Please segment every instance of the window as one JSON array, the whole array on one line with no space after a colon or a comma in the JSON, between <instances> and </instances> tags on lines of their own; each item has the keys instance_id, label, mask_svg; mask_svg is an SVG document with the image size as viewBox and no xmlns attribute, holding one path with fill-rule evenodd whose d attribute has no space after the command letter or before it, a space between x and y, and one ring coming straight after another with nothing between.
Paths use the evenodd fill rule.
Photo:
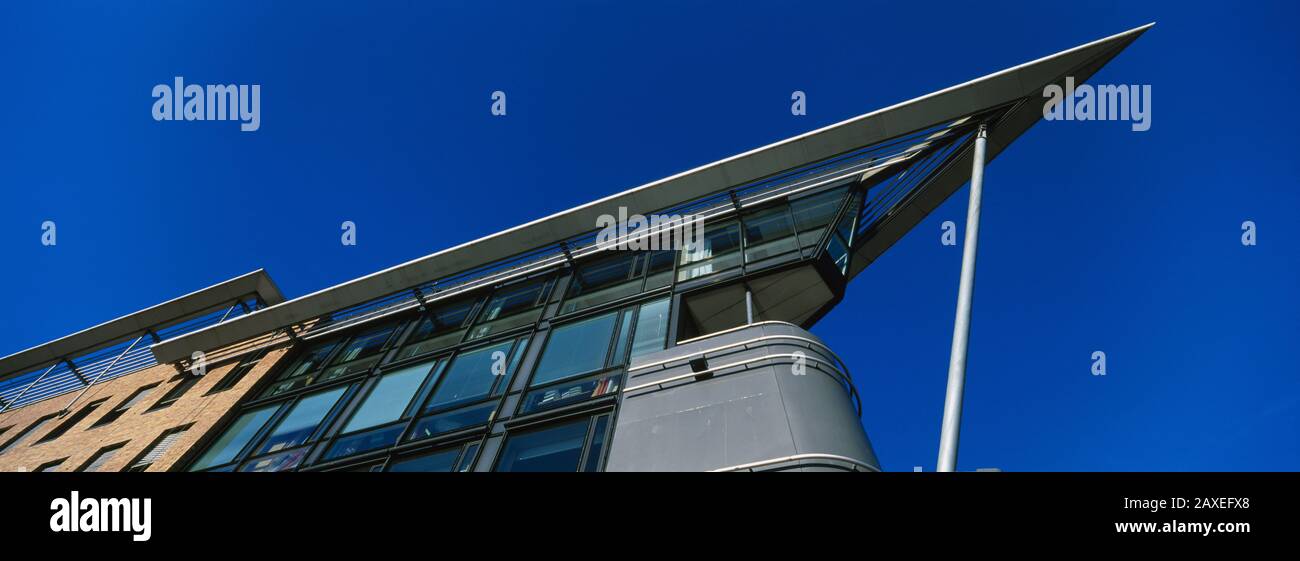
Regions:
<instances>
[{"instance_id":1,"label":"window","mask_svg":"<svg viewBox=\"0 0 1300 561\"><path fill-rule=\"evenodd\" d=\"M854 226L858 213L859 199L851 196L847 209L840 221L836 226L827 243L827 252L843 275L847 273L853 239Z\"/></svg>"},{"instance_id":2,"label":"window","mask_svg":"<svg viewBox=\"0 0 1300 561\"><path fill-rule=\"evenodd\" d=\"M298 400L275 426L269 435L260 446L255 455L260 455L298 446L309 441L326 416L333 408L348 388L344 386L305 396Z\"/></svg>"},{"instance_id":3,"label":"window","mask_svg":"<svg viewBox=\"0 0 1300 561\"><path fill-rule=\"evenodd\" d=\"M79 422L88 416L104 403L108 399L102 399L87 404L39 440L38 439L37 444L51 441L59 438Z\"/></svg>"},{"instance_id":4,"label":"window","mask_svg":"<svg viewBox=\"0 0 1300 561\"><path fill-rule=\"evenodd\" d=\"M420 321L407 338L405 345L397 356L398 360L425 354L446 348L459 343L462 339L472 312L481 299L471 298L439 306L429 313Z\"/></svg>"},{"instance_id":5,"label":"window","mask_svg":"<svg viewBox=\"0 0 1300 561\"><path fill-rule=\"evenodd\" d=\"M246 412L239 416L193 465L190 470L195 471L229 463L235 459L239 454L261 430L266 423L281 408L278 403L257 408Z\"/></svg>"},{"instance_id":6,"label":"window","mask_svg":"<svg viewBox=\"0 0 1300 561\"><path fill-rule=\"evenodd\" d=\"M152 411L169 407L177 401L195 385L199 381L200 377L192 374L183 373L172 379L175 381L179 379L176 384L165 393L148 411Z\"/></svg>"},{"instance_id":7,"label":"window","mask_svg":"<svg viewBox=\"0 0 1300 561\"><path fill-rule=\"evenodd\" d=\"M627 297L670 284L674 257L673 251L641 252L616 251L611 255L578 267L569 286L568 296L560 312L566 313Z\"/></svg>"},{"instance_id":8,"label":"window","mask_svg":"<svg viewBox=\"0 0 1300 561\"><path fill-rule=\"evenodd\" d=\"M396 328L396 324L390 324L364 331L352 337L342 348L333 359L330 366L315 382L327 381L351 374L368 370L380 360L382 351Z\"/></svg>"},{"instance_id":9,"label":"window","mask_svg":"<svg viewBox=\"0 0 1300 561\"><path fill-rule=\"evenodd\" d=\"M791 212L799 232L798 237L799 245L804 248L814 247L820 241L827 225L833 220L845 197L847 188L842 187L795 200L790 203Z\"/></svg>"},{"instance_id":10,"label":"window","mask_svg":"<svg viewBox=\"0 0 1300 561\"><path fill-rule=\"evenodd\" d=\"M662 349L665 342L669 301L667 298L558 326L551 332L530 384L531 389L524 397L520 413L528 413L547 408L570 404L615 393L621 387L624 371L615 367L625 364L630 341L642 354ZM637 319L634 331L634 311L644 314L644 320Z\"/></svg>"},{"instance_id":11,"label":"window","mask_svg":"<svg viewBox=\"0 0 1300 561\"><path fill-rule=\"evenodd\" d=\"M280 373L277 379L277 383L273 385L264 393L262 397L269 397L308 385L313 382L312 375L321 369L336 347L341 344L342 340L333 340L315 344L301 353L290 366Z\"/></svg>"},{"instance_id":12,"label":"window","mask_svg":"<svg viewBox=\"0 0 1300 561\"><path fill-rule=\"evenodd\" d=\"M565 382L560 382L531 391L525 395L520 413L529 413L543 409L579 402L598 397L612 394L619 389L624 374L621 370L613 373L607 373Z\"/></svg>"},{"instance_id":13,"label":"window","mask_svg":"<svg viewBox=\"0 0 1300 561\"><path fill-rule=\"evenodd\" d=\"M538 366L532 384L538 385L605 368L610 352L610 343L619 319L619 313L612 312L606 314L556 327L548 338L545 349Z\"/></svg>"},{"instance_id":14,"label":"window","mask_svg":"<svg viewBox=\"0 0 1300 561\"><path fill-rule=\"evenodd\" d=\"M343 432L351 432L380 425L401 418L407 410L412 399L432 369L432 364L426 363L387 373L380 377L369 393L364 397L344 428Z\"/></svg>"},{"instance_id":15,"label":"window","mask_svg":"<svg viewBox=\"0 0 1300 561\"><path fill-rule=\"evenodd\" d=\"M154 383L138 389L116 407L103 416L90 427L92 428L102 426L111 423L119 418L132 407L145 399L161 383Z\"/></svg>"},{"instance_id":16,"label":"window","mask_svg":"<svg viewBox=\"0 0 1300 561\"><path fill-rule=\"evenodd\" d=\"M264 348L246 356L233 368L222 377L205 395L210 395L227 390L237 385L269 352L270 348Z\"/></svg>"},{"instance_id":17,"label":"window","mask_svg":"<svg viewBox=\"0 0 1300 561\"><path fill-rule=\"evenodd\" d=\"M393 462L387 470L393 472L449 472L453 471L462 452L460 447L401 459Z\"/></svg>"},{"instance_id":18,"label":"window","mask_svg":"<svg viewBox=\"0 0 1300 561\"><path fill-rule=\"evenodd\" d=\"M127 443L124 442L102 448L85 463L76 470L79 472L94 472L102 470L121 450Z\"/></svg>"},{"instance_id":19,"label":"window","mask_svg":"<svg viewBox=\"0 0 1300 561\"><path fill-rule=\"evenodd\" d=\"M431 373L437 369L437 362L429 362L403 368L383 374L361 400L342 430L343 435L338 438L323 458L328 460L394 445L406 427L405 423L395 422L407 416L416 395ZM375 430L368 430L375 427L382 427Z\"/></svg>"},{"instance_id":20,"label":"window","mask_svg":"<svg viewBox=\"0 0 1300 561\"><path fill-rule=\"evenodd\" d=\"M748 212L741 217L745 232L745 262L750 263L796 251L797 247L796 234L788 205L782 205Z\"/></svg>"},{"instance_id":21,"label":"window","mask_svg":"<svg viewBox=\"0 0 1300 561\"><path fill-rule=\"evenodd\" d=\"M663 350L666 346L670 306L670 298L664 298L641 305L637 315L637 321L633 337L630 360L633 360L640 356Z\"/></svg>"},{"instance_id":22,"label":"window","mask_svg":"<svg viewBox=\"0 0 1300 561\"><path fill-rule=\"evenodd\" d=\"M706 224L704 238L695 248L681 250L680 255L680 266L678 270L678 281L684 281L732 269L741 264L740 254L741 242L739 224L733 220L720 223Z\"/></svg>"},{"instance_id":23,"label":"window","mask_svg":"<svg viewBox=\"0 0 1300 561\"><path fill-rule=\"evenodd\" d=\"M16 435L0 447L0 454L4 453L21 443L26 437L34 433L49 422L57 418L59 414L50 414L37 420L21 432Z\"/></svg>"},{"instance_id":24,"label":"window","mask_svg":"<svg viewBox=\"0 0 1300 561\"><path fill-rule=\"evenodd\" d=\"M168 430L161 435L124 470L132 473L145 471L168 451L185 433L189 429L189 425Z\"/></svg>"},{"instance_id":25,"label":"window","mask_svg":"<svg viewBox=\"0 0 1300 561\"><path fill-rule=\"evenodd\" d=\"M445 370L427 404L425 410L443 409L480 400L489 396L495 385L501 383L510 369L506 359L515 345L522 345L525 339L510 340L463 352L455 356Z\"/></svg>"},{"instance_id":26,"label":"window","mask_svg":"<svg viewBox=\"0 0 1300 561\"><path fill-rule=\"evenodd\" d=\"M67 457L44 463L37 467L33 472L55 472L68 458Z\"/></svg>"},{"instance_id":27,"label":"window","mask_svg":"<svg viewBox=\"0 0 1300 561\"><path fill-rule=\"evenodd\" d=\"M460 430L488 423L496 409L498 402L492 401L483 404L465 407L442 413L433 414L419 419L413 429L409 440L418 440L447 434Z\"/></svg>"},{"instance_id":28,"label":"window","mask_svg":"<svg viewBox=\"0 0 1300 561\"><path fill-rule=\"evenodd\" d=\"M496 471L511 472L555 472L596 471L600 469L608 431L609 413L598 416L520 433L509 435L497 464Z\"/></svg>"},{"instance_id":29,"label":"window","mask_svg":"<svg viewBox=\"0 0 1300 561\"><path fill-rule=\"evenodd\" d=\"M541 315L553 278L541 278L510 285L499 288L487 302L468 338L475 339L536 322Z\"/></svg>"}]
</instances>

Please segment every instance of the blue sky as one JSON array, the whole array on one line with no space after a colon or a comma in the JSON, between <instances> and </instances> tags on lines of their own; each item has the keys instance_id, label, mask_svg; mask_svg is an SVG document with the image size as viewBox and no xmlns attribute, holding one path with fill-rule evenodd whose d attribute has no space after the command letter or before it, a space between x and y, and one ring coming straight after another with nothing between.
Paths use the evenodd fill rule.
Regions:
<instances>
[{"instance_id":1,"label":"blue sky","mask_svg":"<svg viewBox=\"0 0 1300 561\"><path fill-rule=\"evenodd\" d=\"M1096 82L1153 85L1153 128L1140 134L1117 122L1043 122L1032 129L987 169L960 469L994 466L1010 470L1295 470L1300 468L1300 370L1294 356L1300 336L1300 220L1293 99L1297 86L1295 4L975 3L670 2L585 4L384 2L299 4L225 1L210 3L6 3L0 7L0 107L6 108L0 143L0 248L6 261L0 354L16 351L255 269L266 268L289 296L301 295L686 169L1156 20L1158 24L1094 78ZM934 468L961 251L939 244L942 221L965 222L965 187L853 282L845 301L814 329L848 362L864 399L864 423L886 469ZM261 130L244 134L235 123L154 122L150 90L178 75L193 83L262 84ZM508 116L494 119L488 111L494 89L508 92ZM346 219L358 224L358 246L342 247L339 226ZM57 222L58 246L39 244L43 220ZM807 92L808 115L790 115L790 93ZM1106 352L1108 376L1091 376L1091 353ZM1258 225L1258 246L1239 243L1244 220Z\"/></svg>"}]
</instances>

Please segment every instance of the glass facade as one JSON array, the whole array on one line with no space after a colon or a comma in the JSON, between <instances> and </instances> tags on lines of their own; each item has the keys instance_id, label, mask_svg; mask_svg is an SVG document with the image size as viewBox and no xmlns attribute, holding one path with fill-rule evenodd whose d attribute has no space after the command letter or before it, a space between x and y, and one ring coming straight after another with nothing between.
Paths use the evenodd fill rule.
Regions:
<instances>
[{"instance_id":1,"label":"glass facade","mask_svg":"<svg viewBox=\"0 0 1300 561\"><path fill-rule=\"evenodd\" d=\"M652 251L607 250L521 279L432 301L418 310L402 312L308 341L245 402L233 421L187 466L192 470L227 471L598 471L602 468L629 362L673 346L678 297L704 288L736 283L778 268L824 260L839 268L846 261L829 247L847 216L846 233L854 227L845 203L850 189L842 187L789 200L774 200L706 224L703 243L688 250Z\"/></svg>"}]
</instances>

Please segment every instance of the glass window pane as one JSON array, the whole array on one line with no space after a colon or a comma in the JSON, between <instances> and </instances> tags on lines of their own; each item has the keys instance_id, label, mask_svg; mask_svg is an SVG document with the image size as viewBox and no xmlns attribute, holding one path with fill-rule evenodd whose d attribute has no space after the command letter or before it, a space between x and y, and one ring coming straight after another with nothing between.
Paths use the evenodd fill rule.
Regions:
<instances>
[{"instance_id":1,"label":"glass window pane","mask_svg":"<svg viewBox=\"0 0 1300 561\"><path fill-rule=\"evenodd\" d=\"M394 461L387 471L396 472L451 472L455 466L456 461L460 454L460 447L419 456L406 458Z\"/></svg>"},{"instance_id":2,"label":"glass window pane","mask_svg":"<svg viewBox=\"0 0 1300 561\"><path fill-rule=\"evenodd\" d=\"M493 396L498 396L505 392L518 369L520 361L527 347L530 337L524 337L518 340L507 367L506 375L496 382L495 388L492 393Z\"/></svg>"},{"instance_id":3,"label":"glass window pane","mask_svg":"<svg viewBox=\"0 0 1300 561\"><path fill-rule=\"evenodd\" d=\"M671 284L672 278L672 271L676 257L676 251L666 250L653 253L650 258L649 267L646 283L645 290L650 290Z\"/></svg>"},{"instance_id":4,"label":"glass window pane","mask_svg":"<svg viewBox=\"0 0 1300 561\"><path fill-rule=\"evenodd\" d=\"M376 426L401 418L415 394L422 384L435 363L429 362L400 369L383 375L356 409L342 431L346 433Z\"/></svg>"},{"instance_id":5,"label":"glass window pane","mask_svg":"<svg viewBox=\"0 0 1300 561\"><path fill-rule=\"evenodd\" d=\"M572 472L577 470L587 432L588 419L581 420L550 428L509 436L497 466L497 471L508 472Z\"/></svg>"},{"instance_id":6,"label":"glass window pane","mask_svg":"<svg viewBox=\"0 0 1300 561\"><path fill-rule=\"evenodd\" d=\"M472 468L479 446L479 442L474 442L467 445L458 464L457 471L460 472L467 472Z\"/></svg>"},{"instance_id":7,"label":"glass window pane","mask_svg":"<svg viewBox=\"0 0 1300 561\"><path fill-rule=\"evenodd\" d=\"M668 328L668 320L670 304L670 298L665 298L641 305L634 333L630 360L634 360L640 356L659 351L664 349Z\"/></svg>"},{"instance_id":8,"label":"glass window pane","mask_svg":"<svg viewBox=\"0 0 1300 561\"><path fill-rule=\"evenodd\" d=\"M418 420L407 440L417 440L436 436L487 423L496 409L497 403L493 401L485 404L473 406L427 416Z\"/></svg>"},{"instance_id":9,"label":"glass window pane","mask_svg":"<svg viewBox=\"0 0 1300 561\"><path fill-rule=\"evenodd\" d=\"M529 310L542 304L548 282L547 280L538 280L501 288L493 296L486 306L482 315L477 323L483 323Z\"/></svg>"},{"instance_id":10,"label":"glass window pane","mask_svg":"<svg viewBox=\"0 0 1300 561\"><path fill-rule=\"evenodd\" d=\"M472 331L468 339L474 339L535 322L542 312L542 306L545 302L551 279L541 279L501 288L493 295L476 321L477 325Z\"/></svg>"},{"instance_id":11,"label":"glass window pane","mask_svg":"<svg viewBox=\"0 0 1300 561\"><path fill-rule=\"evenodd\" d=\"M447 407L455 404L464 403L486 397L491 390L498 377L493 370L494 363L501 361L504 367L505 357L514 341L506 341L494 345L462 353L456 356L443 374L438 386L429 401L426 410Z\"/></svg>"},{"instance_id":12,"label":"glass window pane","mask_svg":"<svg viewBox=\"0 0 1300 561\"><path fill-rule=\"evenodd\" d=\"M569 295L560 313L566 313L639 293L642 289L643 280L642 271L649 254L626 251L615 251L614 254L581 266L576 271L570 285Z\"/></svg>"},{"instance_id":13,"label":"glass window pane","mask_svg":"<svg viewBox=\"0 0 1300 561\"><path fill-rule=\"evenodd\" d=\"M346 390L348 386L344 386L307 396L298 401L277 425L256 454L262 454L296 446L305 443L316 430L318 426Z\"/></svg>"},{"instance_id":14,"label":"glass window pane","mask_svg":"<svg viewBox=\"0 0 1300 561\"><path fill-rule=\"evenodd\" d=\"M627 308L621 313L618 334L615 340L615 348L611 359L608 361L610 365L617 365L625 363L624 359L626 352L629 336L631 332L633 308Z\"/></svg>"},{"instance_id":15,"label":"glass window pane","mask_svg":"<svg viewBox=\"0 0 1300 561\"><path fill-rule=\"evenodd\" d=\"M607 426L609 421L609 415L602 415L596 419L593 431L592 440L585 464L584 471L589 472L594 472L598 470L601 459Z\"/></svg>"},{"instance_id":16,"label":"glass window pane","mask_svg":"<svg viewBox=\"0 0 1300 561\"><path fill-rule=\"evenodd\" d=\"M816 242L824 228L834 217L842 203L847 191L847 187L841 187L827 192L796 200L791 202L791 209L796 225L800 232L801 246Z\"/></svg>"},{"instance_id":17,"label":"glass window pane","mask_svg":"<svg viewBox=\"0 0 1300 561\"><path fill-rule=\"evenodd\" d=\"M291 470L297 467L305 459L310 447L303 447L294 450L290 450L248 462L241 467L239 471L244 472L278 472Z\"/></svg>"},{"instance_id":18,"label":"glass window pane","mask_svg":"<svg viewBox=\"0 0 1300 561\"><path fill-rule=\"evenodd\" d=\"M678 279L683 281L727 270L740 265L739 250L741 245L739 224L732 221L719 224L706 225L703 240L692 250L684 250L680 252L681 262L678 272Z\"/></svg>"},{"instance_id":19,"label":"glass window pane","mask_svg":"<svg viewBox=\"0 0 1300 561\"><path fill-rule=\"evenodd\" d=\"M331 460L359 453L390 447L396 444L398 439L405 428L405 423L396 423L389 426L338 438L325 455L323 460Z\"/></svg>"},{"instance_id":20,"label":"glass window pane","mask_svg":"<svg viewBox=\"0 0 1300 561\"><path fill-rule=\"evenodd\" d=\"M280 375L278 379L282 380L299 376L309 373L319 368L332 350L341 343L339 340L319 344L304 352L295 362L292 367L288 368Z\"/></svg>"},{"instance_id":21,"label":"glass window pane","mask_svg":"<svg viewBox=\"0 0 1300 561\"><path fill-rule=\"evenodd\" d=\"M624 374L621 370L611 374L604 374L555 384L548 387L537 389L525 394L521 413L528 413L543 409L579 402L617 392Z\"/></svg>"},{"instance_id":22,"label":"glass window pane","mask_svg":"<svg viewBox=\"0 0 1300 561\"><path fill-rule=\"evenodd\" d=\"M791 220L788 207L779 206L749 213L743 217L746 239L746 262L752 262L790 252L796 249L795 231Z\"/></svg>"},{"instance_id":23,"label":"glass window pane","mask_svg":"<svg viewBox=\"0 0 1300 561\"><path fill-rule=\"evenodd\" d=\"M192 466L191 470L199 470L209 467L224 464L232 461L279 408L280 404L273 404L254 409L243 414L212 444L204 455Z\"/></svg>"},{"instance_id":24,"label":"glass window pane","mask_svg":"<svg viewBox=\"0 0 1300 561\"><path fill-rule=\"evenodd\" d=\"M333 360L331 364L341 364L369 356L378 352L387 341L395 326L388 325L361 333L352 338Z\"/></svg>"},{"instance_id":25,"label":"glass window pane","mask_svg":"<svg viewBox=\"0 0 1300 561\"><path fill-rule=\"evenodd\" d=\"M406 344L398 355L398 359L421 355L454 345L462 339L465 324L478 299L467 299L440 306L423 318L408 338Z\"/></svg>"},{"instance_id":26,"label":"glass window pane","mask_svg":"<svg viewBox=\"0 0 1300 561\"><path fill-rule=\"evenodd\" d=\"M605 366L609 342L615 326L616 313L610 313L554 328L549 338L532 382L534 386L576 375L601 369Z\"/></svg>"}]
</instances>

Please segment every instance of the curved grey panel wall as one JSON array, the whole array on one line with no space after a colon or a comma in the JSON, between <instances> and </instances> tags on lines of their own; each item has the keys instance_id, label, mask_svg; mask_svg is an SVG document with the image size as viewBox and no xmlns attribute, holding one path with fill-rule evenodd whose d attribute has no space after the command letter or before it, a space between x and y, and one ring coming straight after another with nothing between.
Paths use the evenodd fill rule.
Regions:
<instances>
[{"instance_id":1,"label":"curved grey panel wall","mask_svg":"<svg viewBox=\"0 0 1300 561\"><path fill-rule=\"evenodd\" d=\"M843 470L878 471L879 464L859 419L848 376L837 367L838 361L817 337L796 326L787 323L765 322L699 339L639 359L631 365L605 470L610 471L798 470L803 471ZM803 373L793 367L796 352L805 355ZM697 375L701 356L709 369Z\"/></svg>"}]
</instances>

